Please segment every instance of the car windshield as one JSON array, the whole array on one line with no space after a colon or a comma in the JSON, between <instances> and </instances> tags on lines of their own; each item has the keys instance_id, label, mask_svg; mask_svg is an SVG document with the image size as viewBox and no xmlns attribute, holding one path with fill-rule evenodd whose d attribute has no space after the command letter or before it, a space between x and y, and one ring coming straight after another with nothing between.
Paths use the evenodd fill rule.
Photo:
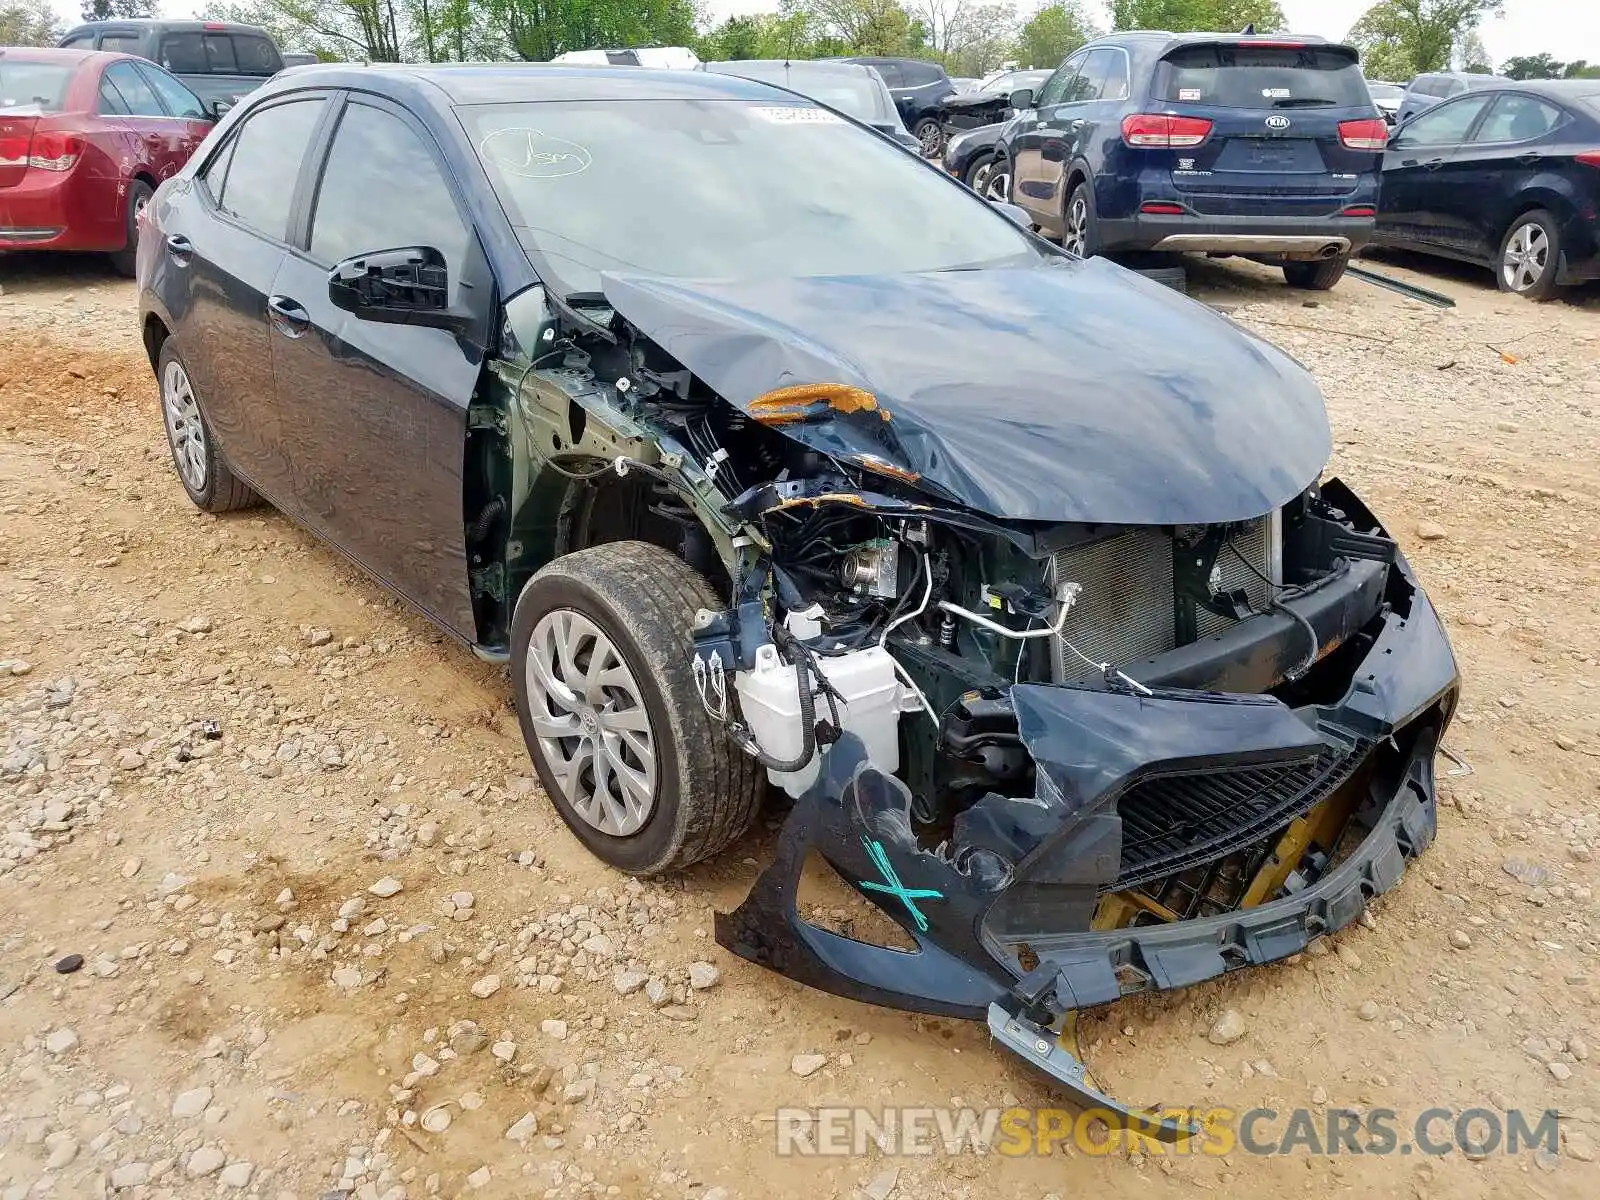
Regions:
<instances>
[{"instance_id":1,"label":"car windshield","mask_svg":"<svg viewBox=\"0 0 1600 1200\"><path fill-rule=\"evenodd\" d=\"M1403 98L1405 91L1403 87L1391 83L1369 82L1368 89L1374 100L1384 100L1397 101Z\"/></svg>"},{"instance_id":2,"label":"car windshield","mask_svg":"<svg viewBox=\"0 0 1600 1200\"><path fill-rule=\"evenodd\" d=\"M868 124L892 122L894 113L884 92L866 73L868 69L853 71L809 69L803 65L733 63L715 65L714 71L777 85L799 93Z\"/></svg>"},{"instance_id":3,"label":"car windshield","mask_svg":"<svg viewBox=\"0 0 1600 1200\"><path fill-rule=\"evenodd\" d=\"M1011 221L898 147L821 108L727 100L646 100L482 105L457 110L509 217L545 280L564 294L599 291L601 271L638 272L674 277L740 280L966 269L1038 261L1041 253Z\"/></svg>"},{"instance_id":4,"label":"car windshield","mask_svg":"<svg viewBox=\"0 0 1600 1200\"><path fill-rule=\"evenodd\" d=\"M1242 44L1203 44L1173 50L1158 67L1153 95L1169 102L1198 103L1216 107L1261 109L1295 107L1366 107L1371 102L1355 56L1348 50L1330 47L1271 47Z\"/></svg>"},{"instance_id":5,"label":"car windshield","mask_svg":"<svg viewBox=\"0 0 1600 1200\"><path fill-rule=\"evenodd\" d=\"M60 111L75 65L68 65L11 59L0 56L0 112L19 110L34 113L46 113Z\"/></svg>"}]
</instances>

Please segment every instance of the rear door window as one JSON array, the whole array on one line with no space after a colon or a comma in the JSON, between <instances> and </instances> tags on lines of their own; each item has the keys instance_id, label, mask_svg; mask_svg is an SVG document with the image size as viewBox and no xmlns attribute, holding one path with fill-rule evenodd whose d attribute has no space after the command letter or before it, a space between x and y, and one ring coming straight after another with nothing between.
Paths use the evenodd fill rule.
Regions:
<instances>
[{"instance_id":1,"label":"rear door window","mask_svg":"<svg viewBox=\"0 0 1600 1200\"><path fill-rule=\"evenodd\" d=\"M939 82L944 76L943 70L935 64L919 62L908 62L901 65L901 70L907 86L922 86Z\"/></svg>"},{"instance_id":2,"label":"rear door window","mask_svg":"<svg viewBox=\"0 0 1600 1200\"><path fill-rule=\"evenodd\" d=\"M1104 98L1122 59L1120 52L1110 49L1097 49L1088 53L1065 98L1065 102L1090 101Z\"/></svg>"},{"instance_id":3,"label":"rear door window","mask_svg":"<svg viewBox=\"0 0 1600 1200\"><path fill-rule=\"evenodd\" d=\"M889 87L894 88L905 86L905 81L899 65L894 63L876 62L868 64L879 73Z\"/></svg>"},{"instance_id":4,"label":"rear door window","mask_svg":"<svg viewBox=\"0 0 1600 1200\"><path fill-rule=\"evenodd\" d=\"M1406 124L1400 134L1390 145L1396 146L1437 145L1455 145L1464 139L1473 122L1488 104L1490 97L1480 94L1465 97L1436 105Z\"/></svg>"},{"instance_id":5,"label":"rear door window","mask_svg":"<svg viewBox=\"0 0 1600 1200\"><path fill-rule=\"evenodd\" d=\"M130 109L111 80L103 75L99 87L97 111L100 115L130 115Z\"/></svg>"},{"instance_id":6,"label":"rear door window","mask_svg":"<svg viewBox=\"0 0 1600 1200\"><path fill-rule=\"evenodd\" d=\"M245 225L274 240L286 242L295 181L323 108L324 100L317 98L271 105L249 115L239 129L221 192L217 197L219 207Z\"/></svg>"},{"instance_id":7,"label":"rear door window","mask_svg":"<svg viewBox=\"0 0 1600 1200\"><path fill-rule=\"evenodd\" d=\"M1350 52L1322 46L1280 48L1242 44L1209 44L1183 47L1171 52L1157 66L1152 95L1168 102L1196 103L1225 108L1258 109L1305 107L1367 108L1372 103L1355 57Z\"/></svg>"},{"instance_id":8,"label":"rear door window","mask_svg":"<svg viewBox=\"0 0 1600 1200\"><path fill-rule=\"evenodd\" d=\"M67 88L77 66L0 58L0 113L17 110L31 113L60 111Z\"/></svg>"},{"instance_id":9,"label":"rear door window","mask_svg":"<svg viewBox=\"0 0 1600 1200\"><path fill-rule=\"evenodd\" d=\"M207 62L207 72L214 74L234 74L238 73L232 38L225 34L208 34L202 35Z\"/></svg>"},{"instance_id":10,"label":"rear door window","mask_svg":"<svg viewBox=\"0 0 1600 1200\"><path fill-rule=\"evenodd\" d=\"M138 69L141 76L146 79L170 114L175 117L186 119L205 119L208 115L200 100L177 80L152 64L139 64Z\"/></svg>"},{"instance_id":11,"label":"rear door window","mask_svg":"<svg viewBox=\"0 0 1600 1200\"><path fill-rule=\"evenodd\" d=\"M60 43L61 48L73 48L92 49L95 35L91 33L73 35Z\"/></svg>"},{"instance_id":12,"label":"rear door window","mask_svg":"<svg viewBox=\"0 0 1600 1200\"><path fill-rule=\"evenodd\" d=\"M102 36L99 48L101 51L133 54L137 56L140 52L141 35L134 33L108 33Z\"/></svg>"},{"instance_id":13,"label":"rear door window","mask_svg":"<svg viewBox=\"0 0 1600 1200\"><path fill-rule=\"evenodd\" d=\"M1562 120L1565 114L1559 107L1531 96L1511 94L1497 96L1484 120L1472 136L1472 143L1522 142L1539 138L1552 131Z\"/></svg>"},{"instance_id":14,"label":"rear door window","mask_svg":"<svg viewBox=\"0 0 1600 1200\"><path fill-rule=\"evenodd\" d=\"M112 83L124 102L128 115L147 117L166 117L168 113L154 90L131 61L123 60L112 64L105 70L105 79Z\"/></svg>"}]
</instances>

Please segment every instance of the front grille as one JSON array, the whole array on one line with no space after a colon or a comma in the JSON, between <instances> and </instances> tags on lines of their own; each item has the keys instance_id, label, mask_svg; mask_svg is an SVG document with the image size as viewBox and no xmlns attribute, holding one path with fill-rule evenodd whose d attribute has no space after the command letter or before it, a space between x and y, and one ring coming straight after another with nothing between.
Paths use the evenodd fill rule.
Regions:
<instances>
[{"instance_id":1,"label":"front grille","mask_svg":"<svg viewBox=\"0 0 1600 1200\"><path fill-rule=\"evenodd\" d=\"M1108 890L1122 890L1219 860L1264 838L1302 816L1350 779L1372 746L1368 742L1326 746L1315 759L1295 764L1157 777L1134 785L1117 803L1124 829L1118 878Z\"/></svg>"},{"instance_id":2,"label":"front grille","mask_svg":"<svg viewBox=\"0 0 1600 1200\"><path fill-rule=\"evenodd\" d=\"M1123 667L1168 652L1177 646L1174 604L1174 539L1167 528L1140 528L1055 554L1049 567L1052 583L1077 582L1082 588L1055 647L1054 681L1075 682L1096 674L1083 658ZM1247 524L1217 559L1214 591L1244 591L1252 607L1263 608L1269 600L1267 579L1276 578L1277 513ZM1234 624L1231 619L1197 608L1196 629L1199 638L1210 637ZM1067 641L1083 655L1073 654Z\"/></svg>"}]
</instances>

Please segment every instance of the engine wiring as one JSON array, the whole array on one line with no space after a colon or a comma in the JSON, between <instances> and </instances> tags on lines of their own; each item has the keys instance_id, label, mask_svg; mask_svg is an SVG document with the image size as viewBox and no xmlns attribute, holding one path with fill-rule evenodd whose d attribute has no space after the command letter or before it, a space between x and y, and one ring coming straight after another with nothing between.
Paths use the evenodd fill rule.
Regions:
<instances>
[{"instance_id":1,"label":"engine wiring","mask_svg":"<svg viewBox=\"0 0 1600 1200\"><path fill-rule=\"evenodd\" d=\"M1268 609L1283 612L1300 625L1306 632L1310 641L1310 648L1307 655L1297 667L1285 674L1289 682L1297 682L1315 665L1321 646L1321 639L1315 628L1305 616L1284 602L1284 597L1298 594L1301 589L1285 587L1274 582L1257 568L1237 547L1231 539L1225 545L1241 563L1267 585L1269 590Z\"/></svg>"}]
</instances>

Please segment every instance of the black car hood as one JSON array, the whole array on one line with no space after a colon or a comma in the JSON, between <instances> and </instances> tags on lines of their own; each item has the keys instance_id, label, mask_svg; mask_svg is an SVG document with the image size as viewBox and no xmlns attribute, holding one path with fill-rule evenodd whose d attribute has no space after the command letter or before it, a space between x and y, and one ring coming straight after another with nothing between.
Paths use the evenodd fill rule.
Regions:
<instances>
[{"instance_id":1,"label":"black car hood","mask_svg":"<svg viewBox=\"0 0 1600 1200\"><path fill-rule=\"evenodd\" d=\"M1004 108L1009 106L1009 95L1002 95L995 93L978 93L974 94L958 94L947 98L943 103L944 108L964 110L984 107L990 105L997 105Z\"/></svg>"},{"instance_id":2,"label":"black car hood","mask_svg":"<svg viewBox=\"0 0 1600 1200\"><path fill-rule=\"evenodd\" d=\"M922 489L990 516L1020 520L1153 524L1216 523L1257 517L1288 501L1313 482L1331 454L1330 434L1321 394L1309 374L1285 354L1175 291L1094 258L1042 266L915 274L714 282L606 274L603 293L618 313L729 402L747 411L767 392L794 385L832 383L860 388L877 398L874 411L829 412L821 419L776 426L792 438L843 461L886 460L917 475Z\"/></svg>"}]
</instances>

